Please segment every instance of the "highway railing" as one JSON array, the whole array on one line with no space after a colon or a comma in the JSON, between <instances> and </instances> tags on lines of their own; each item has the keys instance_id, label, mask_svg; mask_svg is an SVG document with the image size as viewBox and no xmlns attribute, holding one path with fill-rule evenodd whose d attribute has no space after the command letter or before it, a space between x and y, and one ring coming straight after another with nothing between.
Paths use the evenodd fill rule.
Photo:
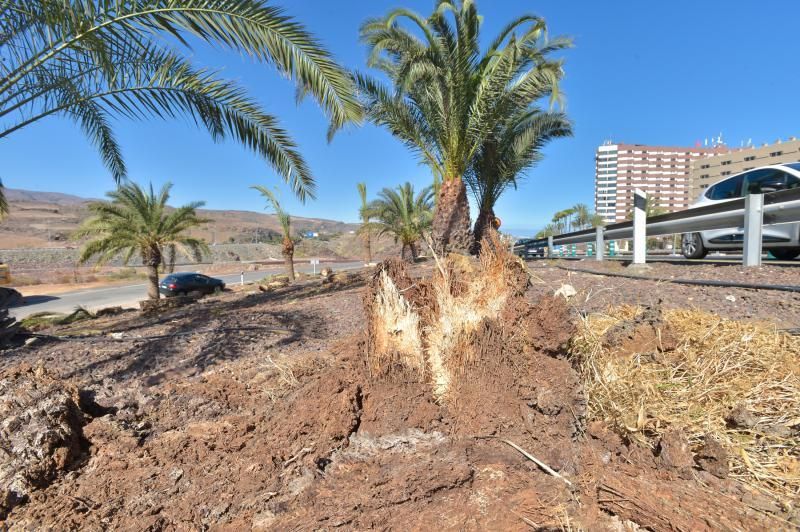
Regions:
<instances>
[{"instance_id":1,"label":"highway railing","mask_svg":"<svg viewBox=\"0 0 800 532\"><path fill-rule=\"evenodd\" d=\"M743 232L743 265L748 266L757 266L761 264L762 246L762 226L766 225L795 222L800 222L800 188L762 194L750 194L743 198L697 207L682 211L647 218L645 210L645 194L637 189L634 198L634 220L538 239L521 239L514 245L515 253L531 249L546 249L552 258L554 246L581 243L595 243L596 259L602 261L605 241L633 239L634 263L644 263L647 237L730 228L740 228Z\"/></svg>"}]
</instances>

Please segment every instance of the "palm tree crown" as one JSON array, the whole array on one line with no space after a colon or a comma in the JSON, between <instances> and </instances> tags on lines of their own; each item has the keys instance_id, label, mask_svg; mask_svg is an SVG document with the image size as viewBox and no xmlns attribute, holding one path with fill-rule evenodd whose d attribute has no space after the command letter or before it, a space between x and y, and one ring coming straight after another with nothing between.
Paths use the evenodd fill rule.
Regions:
<instances>
[{"instance_id":1,"label":"palm tree crown","mask_svg":"<svg viewBox=\"0 0 800 532\"><path fill-rule=\"evenodd\" d=\"M236 83L219 78L215 72L193 66L166 43L165 35L186 47L190 36L247 54L257 60L274 65L281 73L296 80L303 93L311 93L331 118L331 134L349 120L360 120L361 112L350 77L336 65L315 38L280 9L256 0L84 0L67 2L48 0L0 0L0 116L5 124L0 129L0 139L49 115L64 115L75 121L98 149L105 164L118 182L126 176L126 167L110 123L111 116L134 118L188 116L208 130L216 141L230 136L266 159L291 186L300 198L313 197L314 179L291 137Z\"/></svg>"},{"instance_id":2,"label":"palm tree crown","mask_svg":"<svg viewBox=\"0 0 800 532\"><path fill-rule=\"evenodd\" d=\"M173 210L168 209L167 204L172 184L166 183L157 195L151 186L147 192L134 183L125 183L117 189L106 194L111 202L94 202L89 205L90 216L74 234L74 238L89 238L80 251L78 262L82 264L95 258L98 265L106 263L120 255L125 265L137 254L148 269L150 281L150 297L158 299L158 268L174 264L176 252L199 261L204 253L210 253L205 241L186 234L189 230L209 222L197 215L196 209L202 206L204 202L193 202Z\"/></svg>"},{"instance_id":3,"label":"palm tree crown","mask_svg":"<svg viewBox=\"0 0 800 532\"><path fill-rule=\"evenodd\" d=\"M439 232L437 225L469 224L468 208L448 205L449 200L466 203L466 197L449 190L447 183L453 181L462 188L461 181L486 145L514 128L527 129L524 114L532 103L548 95L554 101L559 98L558 83L562 75L561 61L549 61L546 54L570 45L569 39L557 38L544 42L546 26L543 20L533 15L524 15L510 22L482 53L479 42L481 20L474 0L438 0L433 13L427 19L407 9L396 9L383 18L367 21L360 32L370 51L369 65L382 71L391 82L392 90L366 75L356 75L357 83L363 94L370 119L388 129L421 157L443 184L436 217L459 216L459 220L444 220L434 223L434 232ZM533 130L521 135L514 149L522 153L531 152L523 144L536 145L530 139ZM400 20L409 21L410 30L398 24Z\"/></svg>"},{"instance_id":4,"label":"palm tree crown","mask_svg":"<svg viewBox=\"0 0 800 532\"><path fill-rule=\"evenodd\" d=\"M406 182L395 189L385 187L379 194L379 198L370 204L369 211L372 218L377 220L370 225L376 228L379 236L386 234L392 235L396 243L402 244L401 254L404 258L411 259L416 258L417 252L417 243L431 226L433 205L433 193L431 187L426 187L415 195L414 188L411 183Z\"/></svg>"}]
</instances>

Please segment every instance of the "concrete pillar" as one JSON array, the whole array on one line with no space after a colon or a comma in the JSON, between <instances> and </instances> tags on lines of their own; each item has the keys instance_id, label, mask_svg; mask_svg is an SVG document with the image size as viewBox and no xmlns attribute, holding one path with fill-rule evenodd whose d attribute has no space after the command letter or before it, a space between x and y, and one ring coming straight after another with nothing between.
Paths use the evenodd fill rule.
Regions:
<instances>
[{"instance_id":1,"label":"concrete pillar","mask_svg":"<svg viewBox=\"0 0 800 532\"><path fill-rule=\"evenodd\" d=\"M604 261L604 227L596 227L596 239L595 243L596 253L596 261Z\"/></svg>"},{"instance_id":2,"label":"concrete pillar","mask_svg":"<svg viewBox=\"0 0 800 532\"><path fill-rule=\"evenodd\" d=\"M634 193L633 230L633 264L645 264L646 260L646 193L637 188Z\"/></svg>"},{"instance_id":3,"label":"concrete pillar","mask_svg":"<svg viewBox=\"0 0 800 532\"><path fill-rule=\"evenodd\" d=\"M745 198L744 233L743 265L747 267L754 267L761 266L762 244L763 210L763 194L748 194Z\"/></svg>"},{"instance_id":4,"label":"concrete pillar","mask_svg":"<svg viewBox=\"0 0 800 532\"><path fill-rule=\"evenodd\" d=\"M548 258L552 258L554 255L553 239L552 235L547 237L548 241Z\"/></svg>"}]
</instances>

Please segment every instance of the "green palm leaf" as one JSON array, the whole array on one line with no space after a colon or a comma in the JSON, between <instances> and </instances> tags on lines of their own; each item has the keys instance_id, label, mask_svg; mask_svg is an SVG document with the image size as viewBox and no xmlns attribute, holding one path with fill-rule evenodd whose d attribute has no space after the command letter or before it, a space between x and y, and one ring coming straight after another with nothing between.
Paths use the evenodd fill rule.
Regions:
<instances>
[{"instance_id":1,"label":"green palm leaf","mask_svg":"<svg viewBox=\"0 0 800 532\"><path fill-rule=\"evenodd\" d=\"M357 100L353 80L334 61L315 38L280 9L256 0L135 0L124 2L105 0L84 0L73 2L54 2L50 0L0 0L0 54L7 60L0 63L0 118L12 121L0 131L0 138L54 113L67 116L76 121L100 152L104 162L118 182L126 176L126 169L109 123L112 116L135 118L189 116L209 131L214 139L234 138L268 161L302 199L313 196L315 181L288 134L242 88L208 70L195 68L170 49L161 35L169 35L186 47L193 38L246 54L276 67L283 75L295 80L301 93L313 96L331 120L331 134L349 121L359 121L363 112Z\"/></svg>"}]
</instances>

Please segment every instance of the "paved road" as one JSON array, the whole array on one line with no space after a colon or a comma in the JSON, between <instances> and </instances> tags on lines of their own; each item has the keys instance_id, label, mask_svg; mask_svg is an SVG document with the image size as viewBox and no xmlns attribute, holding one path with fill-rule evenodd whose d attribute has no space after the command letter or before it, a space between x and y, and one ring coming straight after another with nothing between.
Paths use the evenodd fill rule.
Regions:
<instances>
[{"instance_id":1,"label":"paved road","mask_svg":"<svg viewBox=\"0 0 800 532\"><path fill-rule=\"evenodd\" d=\"M139 300L146 298L147 287L145 283L127 285L119 285L111 287L80 290L50 295L33 295L25 297L24 304L10 309L10 314L16 318L21 319L31 314L39 312L70 312L78 306L83 306L91 310L114 306L132 307L137 306ZM283 265L261 267L260 271L245 272L244 276L245 282L258 280L269 274L283 271ZM317 271L322 267L328 267L334 270L356 269L363 266L363 262L350 262L346 263L324 264L317 266ZM241 282L241 274L212 275L223 280L229 285ZM295 271L311 273L312 268L309 263L295 263Z\"/></svg>"}]
</instances>

